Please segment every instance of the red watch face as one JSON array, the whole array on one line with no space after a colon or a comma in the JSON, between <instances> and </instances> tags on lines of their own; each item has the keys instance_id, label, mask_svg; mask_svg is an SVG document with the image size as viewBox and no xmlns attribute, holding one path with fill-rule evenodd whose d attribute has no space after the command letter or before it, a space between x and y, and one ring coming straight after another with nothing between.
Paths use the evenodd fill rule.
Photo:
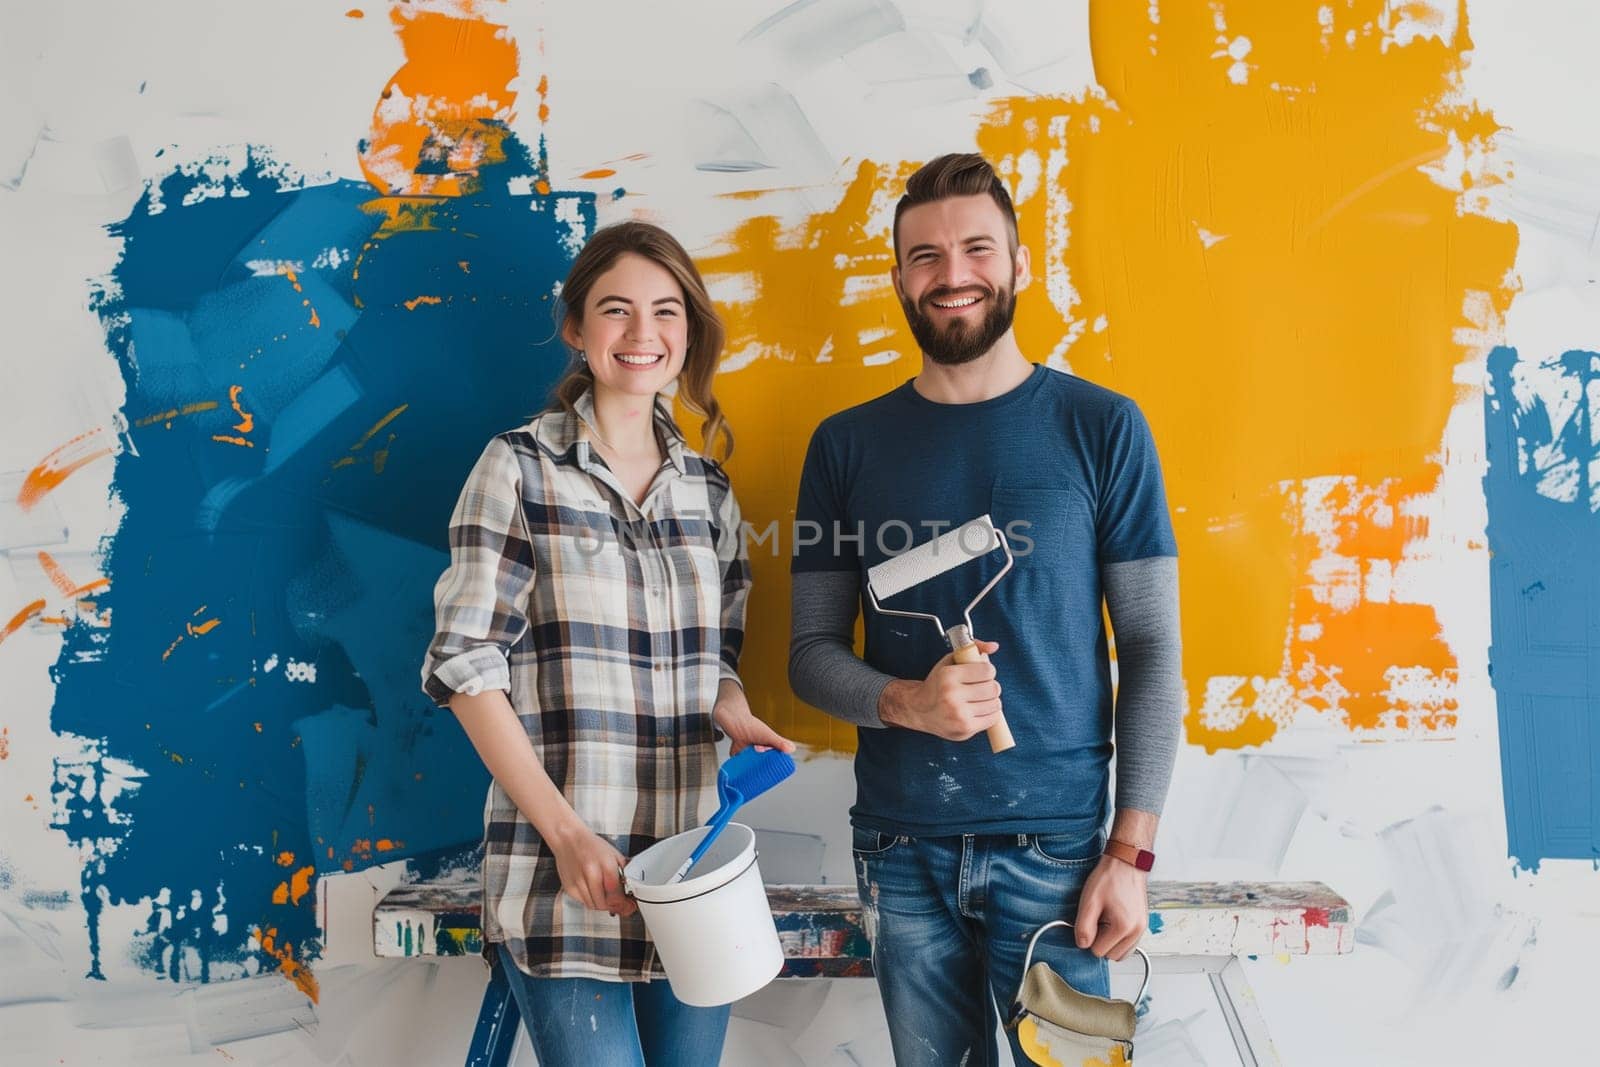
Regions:
<instances>
[{"instance_id":1,"label":"red watch face","mask_svg":"<svg viewBox=\"0 0 1600 1067\"><path fill-rule=\"evenodd\" d=\"M1148 850L1140 849L1137 854L1135 865L1141 871L1149 872L1153 868L1154 858L1154 853Z\"/></svg>"}]
</instances>

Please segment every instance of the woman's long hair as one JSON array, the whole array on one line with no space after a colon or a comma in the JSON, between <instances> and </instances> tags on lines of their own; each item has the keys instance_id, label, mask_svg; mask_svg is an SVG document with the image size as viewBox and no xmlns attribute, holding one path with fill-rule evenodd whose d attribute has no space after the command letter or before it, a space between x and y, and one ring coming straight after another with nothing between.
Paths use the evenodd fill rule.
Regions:
<instances>
[{"instance_id":1,"label":"woman's long hair","mask_svg":"<svg viewBox=\"0 0 1600 1067\"><path fill-rule=\"evenodd\" d=\"M645 258L669 271L683 290L688 321L686 357L678 378L677 396L688 409L702 417L702 437L707 455L718 446L722 463L733 453L733 434L712 391L712 382L725 341L725 330L694 263L680 243L662 228L642 221L628 221L599 229L587 242L575 260L564 283L558 308L559 324L580 326L587 298L597 279L613 267L620 256L631 253ZM552 390L552 408L573 412L576 400L595 383L591 367L574 352L571 365Z\"/></svg>"}]
</instances>

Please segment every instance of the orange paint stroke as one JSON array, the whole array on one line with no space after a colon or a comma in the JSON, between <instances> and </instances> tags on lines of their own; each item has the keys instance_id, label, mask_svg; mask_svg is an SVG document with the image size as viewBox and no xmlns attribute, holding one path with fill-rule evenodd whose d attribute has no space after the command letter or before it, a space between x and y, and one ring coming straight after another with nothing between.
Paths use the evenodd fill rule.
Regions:
<instances>
[{"instance_id":1,"label":"orange paint stroke","mask_svg":"<svg viewBox=\"0 0 1600 1067\"><path fill-rule=\"evenodd\" d=\"M402 302L408 311L414 311L418 306L425 305L438 305L443 302L439 296L421 295L414 298Z\"/></svg>"},{"instance_id":2,"label":"orange paint stroke","mask_svg":"<svg viewBox=\"0 0 1600 1067\"><path fill-rule=\"evenodd\" d=\"M609 168L599 168L582 173L579 177L582 179L600 179L614 176L618 172Z\"/></svg>"},{"instance_id":3,"label":"orange paint stroke","mask_svg":"<svg viewBox=\"0 0 1600 1067\"><path fill-rule=\"evenodd\" d=\"M280 882L274 890L271 898L273 904L280 905L286 905L289 900L289 886L287 882Z\"/></svg>"},{"instance_id":4,"label":"orange paint stroke","mask_svg":"<svg viewBox=\"0 0 1600 1067\"><path fill-rule=\"evenodd\" d=\"M1090 5L1091 50L1100 87L1075 96L999 99L980 120L975 143L1012 189L1035 280L1018 304L1015 332L1023 352L1136 399L1158 443L1180 551L1189 740L1211 750L1264 744L1298 715L1327 716L1363 736L1448 732L1456 721L1454 664L1434 609L1386 591L1387 574L1431 551L1415 523L1384 527L1383 507L1405 508L1436 491L1438 446L1457 393L1452 372L1482 349L1457 337L1476 299L1496 321L1510 304L1516 228L1462 208L1477 202L1445 184L1492 185L1494 175L1438 174L1448 160L1483 158L1498 128L1490 115L1462 99L1461 73L1471 46L1463 11L1453 38L1392 45L1378 35L1343 32L1385 18L1385 0L1338 4L1328 46L1318 26L1286 8L1229 9L1229 31L1253 41L1246 84L1234 84L1216 53L1214 15L1208 5L1171 5L1153 25L1143 7L1098 1ZM741 434L732 474L754 528L791 517L804 442L823 416L892 389L916 373L919 356L890 285L889 216L915 161L861 161L834 206L789 225L764 215L744 219L698 262L708 281L747 295L721 306L738 371L717 377L718 398ZM855 732L786 695L787 637L776 628L751 628L744 663L758 715L801 743L849 752ZM1296 492L1328 477L1350 478L1351 512L1332 543L1315 537ZM790 592L786 553L752 545L752 611L780 611ZM1354 567L1361 595L1332 602L1327 568ZM1356 498L1375 492L1384 499L1367 509Z\"/></svg>"},{"instance_id":5,"label":"orange paint stroke","mask_svg":"<svg viewBox=\"0 0 1600 1067\"><path fill-rule=\"evenodd\" d=\"M190 636L199 636L208 633L221 623L219 618L212 618L198 625L190 624L186 624L187 631Z\"/></svg>"},{"instance_id":6,"label":"orange paint stroke","mask_svg":"<svg viewBox=\"0 0 1600 1067\"><path fill-rule=\"evenodd\" d=\"M184 639L182 634L173 641L163 653L161 658L164 663L169 658L172 653Z\"/></svg>"},{"instance_id":7,"label":"orange paint stroke","mask_svg":"<svg viewBox=\"0 0 1600 1067\"><path fill-rule=\"evenodd\" d=\"M277 961L280 972L315 1003L319 997L318 983L308 966L295 958L292 942L284 942L280 947L277 942L277 928L270 927L263 932L260 928L253 929L253 933L265 954Z\"/></svg>"},{"instance_id":8,"label":"orange paint stroke","mask_svg":"<svg viewBox=\"0 0 1600 1067\"><path fill-rule=\"evenodd\" d=\"M77 591L72 580L66 574L54 558L46 551L40 550L37 554L39 564L52 584L64 594L71 596Z\"/></svg>"},{"instance_id":9,"label":"orange paint stroke","mask_svg":"<svg viewBox=\"0 0 1600 1067\"><path fill-rule=\"evenodd\" d=\"M4 760L9 758L9 728L0 728L0 760Z\"/></svg>"},{"instance_id":10,"label":"orange paint stroke","mask_svg":"<svg viewBox=\"0 0 1600 1067\"><path fill-rule=\"evenodd\" d=\"M315 328L320 328L320 318L308 297L301 301L302 306L308 308L310 317L308 324ZM303 293L303 288L298 280L296 272L292 268L285 266L281 272L286 276L297 293Z\"/></svg>"},{"instance_id":11,"label":"orange paint stroke","mask_svg":"<svg viewBox=\"0 0 1600 1067\"><path fill-rule=\"evenodd\" d=\"M30 603L14 615L0 631L0 642L4 641L26 624L29 618L43 611L47 602L41 599Z\"/></svg>"},{"instance_id":12,"label":"orange paint stroke","mask_svg":"<svg viewBox=\"0 0 1600 1067\"><path fill-rule=\"evenodd\" d=\"M239 399L243 390L242 385L235 384L229 387L229 398L230 404L241 421L232 428L243 434L247 434L253 431L253 415L243 409Z\"/></svg>"},{"instance_id":13,"label":"orange paint stroke","mask_svg":"<svg viewBox=\"0 0 1600 1067\"><path fill-rule=\"evenodd\" d=\"M293 865L295 860L295 854L290 851L281 851L276 858L276 863L281 866L287 868Z\"/></svg>"},{"instance_id":14,"label":"orange paint stroke","mask_svg":"<svg viewBox=\"0 0 1600 1067\"><path fill-rule=\"evenodd\" d=\"M364 18L364 12L359 9L351 9L346 12L346 17L354 19L359 19Z\"/></svg>"},{"instance_id":15,"label":"orange paint stroke","mask_svg":"<svg viewBox=\"0 0 1600 1067\"><path fill-rule=\"evenodd\" d=\"M310 881L315 872L315 866L304 866L293 874L289 890L292 905L298 905L310 888Z\"/></svg>"},{"instance_id":16,"label":"orange paint stroke","mask_svg":"<svg viewBox=\"0 0 1600 1067\"><path fill-rule=\"evenodd\" d=\"M242 437L218 434L212 436L212 440L222 443L226 443L241 447L254 448L254 442L246 438Z\"/></svg>"},{"instance_id":17,"label":"orange paint stroke","mask_svg":"<svg viewBox=\"0 0 1600 1067\"><path fill-rule=\"evenodd\" d=\"M519 74L518 49L506 26L489 21L469 8L463 15L413 9L397 3L390 12L407 59L386 86L375 109L371 133L359 160L364 176L382 196L460 196L475 187L481 166L505 160L504 144L514 112L516 94L509 87Z\"/></svg>"},{"instance_id":18,"label":"orange paint stroke","mask_svg":"<svg viewBox=\"0 0 1600 1067\"><path fill-rule=\"evenodd\" d=\"M114 454L114 448L96 445L95 437L105 432L103 428L96 428L70 440L49 453L26 475L17 497L17 503L25 511L36 505L43 497L63 483L71 474L97 459Z\"/></svg>"}]
</instances>

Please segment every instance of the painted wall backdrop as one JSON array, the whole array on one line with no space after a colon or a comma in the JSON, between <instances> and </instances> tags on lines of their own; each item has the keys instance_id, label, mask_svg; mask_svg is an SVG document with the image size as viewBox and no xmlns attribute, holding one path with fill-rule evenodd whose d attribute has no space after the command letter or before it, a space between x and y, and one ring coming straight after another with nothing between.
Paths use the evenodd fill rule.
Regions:
<instances>
[{"instance_id":1,"label":"painted wall backdrop","mask_svg":"<svg viewBox=\"0 0 1600 1067\"><path fill-rule=\"evenodd\" d=\"M416 689L450 505L483 440L536 410L563 363L551 302L570 259L596 226L634 216L666 224L693 250L730 325L718 391L740 438L731 473L753 526L788 522L807 437L820 418L914 375L918 357L888 283L890 214L904 176L941 151L982 150L1011 185L1039 279L1021 300L1017 334L1030 357L1136 397L1161 446L1182 556L1187 740L1158 845L1165 877L1323 879L1350 898L1361 924L1352 957L1251 960L1248 971L1286 1064L1506 1063L1589 1048L1584 990L1600 941L1600 269L1598 13L1578 0L1243 2L716 0L690 5L459 0L223 5L6 4L0 42L0 320L6 325L0 419L0 1025L7 1063L458 1062L485 974L474 959L376 962L370 955L370 904L397 881L468 871L487 778L455 723ZM787 541L757 544L746 676L757 710L807 746L801 776L750 818L791 845L773 860L790 880L848 881L849 731L793 698L786 686ZM884 1063L887 1043L870 985L815 982L778 989L737 1010L727 1063ZM1218 1062L1216 1021L1157 990L1140 1062Z\"/></svg>"}]
</instances>

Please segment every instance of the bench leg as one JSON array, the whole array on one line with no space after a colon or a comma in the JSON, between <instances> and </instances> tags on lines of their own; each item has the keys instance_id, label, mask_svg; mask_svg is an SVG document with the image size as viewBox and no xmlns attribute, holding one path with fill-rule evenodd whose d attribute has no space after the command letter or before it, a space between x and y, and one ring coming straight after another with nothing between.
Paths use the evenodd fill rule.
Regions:
<instances>
[{"instance_id":1,"label":"bench leg","mask_svg":"<svg viewBox=\"0 0 1600 1067\"><path fill-rule=\"evenodd\" d=\"M520 1013L499 959L497 955L491 958L491 972L473 1034L466 1061L466 1067L507 1067L514 1051L519 1029Z\"/></svg>"},{"instance_id":2,"label":"bench leg","mask_svg":"<svg viewBox=\"0 0 1600 1067\"><path fill-rule=\"evenodd\" d=\"M1247 982L1242 965L1237 957L1229 957L1221 967L1208 974L1213 990L1233 1038L1242 1064L1246 1067L1279 1067L1280 1062L1253 993Z\"/></svg>"}]
</instances>

